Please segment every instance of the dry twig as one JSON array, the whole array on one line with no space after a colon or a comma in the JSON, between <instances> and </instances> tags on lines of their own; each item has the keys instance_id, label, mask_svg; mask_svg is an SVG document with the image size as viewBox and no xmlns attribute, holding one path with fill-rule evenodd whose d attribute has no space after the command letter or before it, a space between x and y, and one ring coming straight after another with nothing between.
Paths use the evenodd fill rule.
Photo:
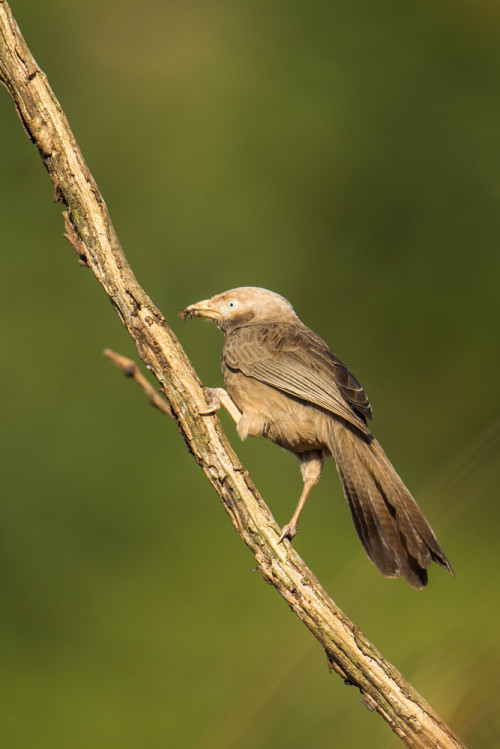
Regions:
<instances>
[{"instance_id":1,"label":"dry twig","mask_svg":"<svg viewBox=\"0 0 500 749\"><path fill-rule=\"evenodd\" d=\"M122 370L124 375L135 380L144 392L153 406L169 417L174 418L173 414L167 402L152 386L140 371L136 363L132 360L109 349L105 349L102 354Z\"/></svg>"},{"instance_id":2,"label":"dry twig","mask_svg":"<svg viewBox=\"0 0 500 749\"><path fill-rule=\"evenodd\" d=\"M266 581L273 585L325 649L331 667L362 691L365 704L378 711L408 747L454 749L464 745L412 687L376 649L334 603L289 543L277 545L280 530L227 441L217 418L199 416L207 403L201 384L181 346L165 320L135 279L116 236L103 199L84 161L62 109L22 37L6 2L0 0L0 79L11 95L28 136L36 145L52 180L56 199L67 208L64 212L66 235L75 248L80 262L90 268L106 292L134 341L141 358L158 379L188 447L216 490L238 533L255 556L258 568ZM124 368L144 387L137 371L126 364ZM147 387L145 392L157 406L157 393L153 398Z\"/></svg>"}]
</instances>

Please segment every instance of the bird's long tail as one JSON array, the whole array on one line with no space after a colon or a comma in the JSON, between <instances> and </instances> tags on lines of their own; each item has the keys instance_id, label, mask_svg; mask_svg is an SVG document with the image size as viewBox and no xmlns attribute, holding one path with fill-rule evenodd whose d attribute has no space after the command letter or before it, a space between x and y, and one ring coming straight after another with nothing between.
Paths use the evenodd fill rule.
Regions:
<instances>
[{"instance_id":1,"label":"bird's long tail","mask_svg":"<svg viewBox=\"0 0 500 749\"><path fill-rule=\"evenodd\" d=\"M339 421L331 422L328 446L334 457L358 535L370 559L386 577L402 576L415 590L427 585L427 570L433 561L445 567L453 575L452 568L430 525L379 444L374 438L362 436Z\"/></svg>"}]
</instances>

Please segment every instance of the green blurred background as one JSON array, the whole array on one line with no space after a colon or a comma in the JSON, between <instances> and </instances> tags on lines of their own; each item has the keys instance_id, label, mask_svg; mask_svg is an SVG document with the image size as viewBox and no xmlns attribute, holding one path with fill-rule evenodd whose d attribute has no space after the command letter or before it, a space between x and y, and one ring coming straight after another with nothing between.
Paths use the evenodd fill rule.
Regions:
<instances>
[{"instance_id":1,"label":"green blurred background","mask_svg":"<svg viewBox=\"0 0 500 749\"><path fill-rule=\"evenodd\" d=\"M386 581L369 563L357 539L332 463L310 499L295 546L342 608L471 747L488 749L498 742L499 644L498 630L499 338L500 7L486 0L283 2L157 1L14 2L13 12L40 66L46 72L105 198L132 268L179 336L204 382L219 385L220 333L209 324L180 322L178 308L236 285L261 285L289 297L302 319L325 338L362 381L375 409L374 431L430 519L456 571L456 580L433 568L428 589L415 593L401 581ZM142 394L100 355L105 346L136 358L135 350L91 272L78 266L36 149L27 140L7 93L0 93L2 407L0 538L0 730L3 748L149 747L276 749L401 746L383 721L360 705L360 694L328 673L325 654L272 588L265 585L205 478L186 450L173 424L149 407ZM288 521L301 487L298 466L291 456L260 439L241 444L230 421L223 415L230 439L280 523Z\"/></svg>"}]
</instances>

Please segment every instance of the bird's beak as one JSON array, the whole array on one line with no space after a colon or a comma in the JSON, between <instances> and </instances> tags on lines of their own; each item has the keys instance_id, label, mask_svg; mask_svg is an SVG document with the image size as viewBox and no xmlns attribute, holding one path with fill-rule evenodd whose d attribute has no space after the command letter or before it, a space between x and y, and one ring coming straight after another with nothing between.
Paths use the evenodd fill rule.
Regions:
<instances>
[{"instance_id":1,"label":"bird's beak","mask_svg":"<svg viewBox=\"0 0 500 749\"><path fill-rule=\"evenodd\" d=\"M207 299L188 306L180 311L180 315L182 319L189 317L204 317L214 319L220 318L220 313L212 303L213 300Z\"/></svg>"}]
</instances>

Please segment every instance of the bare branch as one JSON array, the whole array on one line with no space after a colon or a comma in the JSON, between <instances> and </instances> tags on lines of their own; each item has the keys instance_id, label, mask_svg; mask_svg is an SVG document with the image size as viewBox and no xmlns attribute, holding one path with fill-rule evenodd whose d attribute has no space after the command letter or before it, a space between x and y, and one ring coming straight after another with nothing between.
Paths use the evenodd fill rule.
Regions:
<instances>
[{"instance_id":1,"label":"bare branch","mask_svg":"<svg viewBox=\"0 0 500 749\"><path fill-rule=\"evenodd\" d=\"M146 394L151 404L163 413L172 418L174 417L167 401L163 398L158 393L140 371L136 363L132 360L109 349L105 349L102 354L122 370L124 375L135 380Z\"/></svg>"},{"instance_id":2,"label":"bare branch","mask_svg":"<svg viewBox=\"0 0 500 749\"><path fill-rule=\"evenodd\" d=\"M27 134L36 145L52 180L56 199L66 207L64 214L66 235L76 250L80 263L88 265L107 294L135 343L141 358L158 379L188 447L216 490L238 533L255 556L258 568L266 581L273 585L326 650L331 668L362 691L365 704L378 711L408 747L450 749L464 746L425 701L340 610L288 542L278 545L280 529L229 444L216 417L206 418L199 413L208 407L201 384L180 344L163 317L137 282L119 244L103 199L85 163L62 109L22 37L6 2L0 0L0 80L10 93ZM148 392L135 370L125 363L125 369ZM124 369L123 362L113 354L112 359Z\"/></svg>"}]
</instances>

